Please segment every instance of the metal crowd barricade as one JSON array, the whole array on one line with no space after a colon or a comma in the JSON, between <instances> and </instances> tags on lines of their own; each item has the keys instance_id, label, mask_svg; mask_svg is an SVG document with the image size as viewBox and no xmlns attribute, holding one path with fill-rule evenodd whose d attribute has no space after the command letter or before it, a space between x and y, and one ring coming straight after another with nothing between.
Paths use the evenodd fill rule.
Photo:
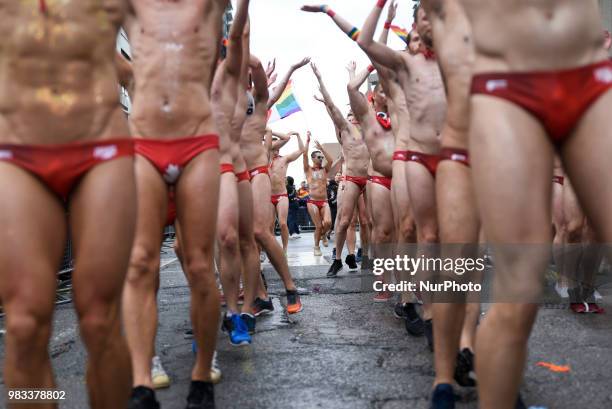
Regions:
<instances>
[{"instance_id":1,"label":"metal crowd barricade","mask_svg":"<svg viewBox=\"0 0 612 409\"><path fill-rule=\"evenodd\" d=\"M69 235L68 235L64 252L57 277L56 304L64 304L72 301L72 273L74 269L74 262L71 239Z\"/></svg>"}]
</instances>

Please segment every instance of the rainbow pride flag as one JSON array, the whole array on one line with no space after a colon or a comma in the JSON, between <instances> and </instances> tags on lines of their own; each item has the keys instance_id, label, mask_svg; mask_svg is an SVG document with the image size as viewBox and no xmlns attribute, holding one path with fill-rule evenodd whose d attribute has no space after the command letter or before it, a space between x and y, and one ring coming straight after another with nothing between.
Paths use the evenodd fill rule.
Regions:
<instances>
[{"instance_id":1,"label":"rainbow pride flag","mask_svg":"<svg viewBox=\"0 0 612 409\"><path fill-rule=\"evenodd\" d=\"M284 91L276 104L272 106L268 113L268 122L274 122L285 118L293 114L302 110L297 101L293 92L292 81L289 81Z\"/></svg>"},{"instance_id":2,"label":"rainbow pride flag","mask_svg":"<svg viewBox=\"0 0 612 409\"><path fill-rule=\"evenodd\" d=\"M406 43L408 43L408 38L409 32L405 29L395 25L391 25L391 30L401 39Z\"/></svg>"}]
</instances>

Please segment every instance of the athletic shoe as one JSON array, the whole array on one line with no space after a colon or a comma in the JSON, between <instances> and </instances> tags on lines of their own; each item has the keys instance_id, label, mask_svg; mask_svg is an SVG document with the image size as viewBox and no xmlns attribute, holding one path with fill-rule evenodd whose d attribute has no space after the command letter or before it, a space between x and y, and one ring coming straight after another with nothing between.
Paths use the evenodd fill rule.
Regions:
<instances>
[{"instance_id":1,"label":"athletic shoe","mask_svg":"<svg viewBox=\"0 0 612 409\"><path fill-rule=\"evenodd\" d=\"M400 319L406 319L406 314L405 307L407 303L404 303L398 302L394 305L394 309L393 314L395 318Z\"/></svg>"},{"instance_id":2,"label":"athletic shoe","mask_svg":"<svg viewBox=\"0 0 612 409\"><path fill-rule=\"evenodd\" d=\"M555 290L560 297L564 299L570 298L569 297L568 290L567 286L562 286L558 281L555 285Z\"/></svg>"},{"instance_id":3,"label":"athletic shoe","mask_svg":"<svg viewBox=\"0 0 612 409\"><path fill-rule=\"evenodd\" d=\"M415 303L407 303L404 305L405 321L405 327L409 335L416 336L420 336L424 335L425 329L425 325L423 321L416 310Z\"/></svg>"},{"instance_id":4,"label":"athletic shoe","mask_svg":"<svg viewBox=\"0 0 612 409\"><path fill-rule=\"evenodd\" d=\"M248 331L249 334L253 334L255 331L256 324L256 320L255 316L247 313L242 313L240 316L244 323L246 324Z\"/></svg>"},{"instance_id":5,"label":"athletic shoe","mask_svg":"<svg viewBox=\"0 0 612 409\"><path fill-rule=\"evenodd\" d=\"M434 338L433 330L433 326L432 319L430 319L424 321L424 332L430 352L434 351L434 343L433 336Z\"/></svg>"},{"instance_id":6,"label":"athletic shoe","mask_svg":"<svg viewBox=\"0 0 612 409\"><path fill-rule=\"evenodd\" d=\"M156 399L153 389L143 386L138 386L132 389L132 393L128 405L128 409L159 409L160 407L159 403Z\"/></svg>"},{"instance_id":7,"label":"athletic shoe","mask_svg":"<svg viewBox=\"0 0 612 409\"><path fill-rule=\"evenodd\" d=\"M600 314L606 311L596 303L591 303L583 302L581 303L570 303L570 309L575 313L584 314L591 313Z\"/></svg>"},{"instance_id":8,"label":"athletic shoe","mask_svg":"<svg viewBox=\"0 0 612 409\"><path fill-rule=\"evenodd\" d=\"M375 302L379 302L381 303L386 302L392 298L393 298L393 296L390 292L386 292L382 291L380 292L379 292L373 297L373 301Z\"/></svg>"},{"instance_id":9,"label":"athletic shoe","mask_svg":"<svg viewBox=\"0 0 612 409\"><path fill-rule=\"evenodd\" d=\"M323 236L322 239L323 245L324 247L328 247L329 243L328 238L327 236Z\"/></svg>"},{"instance_id":10,"label":"athletic shoe","mask_svg":"<svg viewBox=\"0 0 612 409\"><path fill-rule=\"evenodd\" d=\"M160 359L157 355L152 358L152 365L151 376L154 389L166 388L170 386L170 379L163 367Z\"/></svg>"},{"instance_id":11,"label":"athletic shoe","mask_svg":"<svg viewBox=\"0 0 612 409\"><path fill-rule=\"evenodd\" d=\"M319 246L314 246L313 250L314 256L322 256L322 253Z\"/></svg>"},{"instance_id":12,"label":"athletic shoe","mask_svg":"<svg viewBox=\"0 0 612 409\"><path fill-rule=\"evenodd\" d=\"M452 385L448 384L437 384L432 393L430 409L455 409L455 396Z\"/></svg>"},{"instance_id":13,"label":"athletic shoe","mask_svg":"<svg viewBox=\"0 0 612 409\"><path fill-rule=\"evenodd\" d=\"M255 317L273 312L274 310L273 302L271 296L268 300L264 300L258 297L257 297L254 302L253 307Z\"/></svg>"},{"instance_id":14,"label":"athletic shoe","mask_svg":"<svg viewBox=\"0 0 612 409\"><path fill-rule=\"evenodd\" d=\"M345 259L345 263L347 264L349 271L355 271L359 268L356 262L355 255L351 254L348 254Z\"/></svg>"},{"instance_id":15,"label":"athletic shoe","mask_svg":"<svg viewBox=\"0 0 612 409\"><path fill-rule=\"evenodd\" d=\"M333 277L337 276L338 272L342 270L342 261L335 258L327 273L327 277Z\"/></svg>"},{"instance_id":16,"label":"athletic shoe","mask_svg":"<svg viewBox=\"0 0 612 409\"><path fill-rule=\"evenodd\" d=\"M465 348L458 353L454 375L454 379L460 386L465 387L476 387L474 364L474 354L467 348Z\"/></svg>"},{"instance_id":17,"label":"athletic shoe","mask_svg":"<svg viewBox=\"0 0 612 409\"><path fill-rule=\"evenodd\" d=\"M215 409L214 388L213 383L209 382L197 381L192 380L190 385L186 409Z\"/></svg>"},{"instance_id":18,"label":"athletic shoe","mask_svg":"<svg viewBox=\"0 0 612 409\"><path fill-rule=\"evenodd\" d=\"M297 290L286 290L287 304L287 314L295 314L300 312L303 308L300 297Z\"/></svg>"},{"instance_id":19,"label":"athletic shoe","mask_svg":"<svg viewBox=\"0 0 612 409\"><path fill-rule=\"evenodd\" d=\"M251 344L251 338L248 332L248 328L242 319L239 314L232 314L231 318L232 328L231 332L229 334L230 339L230 343L234 346L240 346L247 345Z\"/></svg>"},{"instance_id":20,"label":"athletic shoe","mask_svg":"<svg viewBox=\"0 0 612 409\"><path fill-rule=\"evenodd\" d=\"M213 357L210 375L211 373L211 380L213 384L216 384L220 382L222 375L220 368L218 366L217 357L217 353L215 350Z\"/></svg>"}]
</instances>

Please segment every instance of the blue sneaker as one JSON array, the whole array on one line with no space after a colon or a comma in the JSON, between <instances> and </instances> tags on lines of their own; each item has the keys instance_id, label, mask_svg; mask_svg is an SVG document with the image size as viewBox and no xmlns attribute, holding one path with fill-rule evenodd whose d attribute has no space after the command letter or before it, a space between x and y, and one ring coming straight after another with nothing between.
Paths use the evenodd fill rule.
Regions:
<instances>
[{"instance_id":1,"label":"blue sneaker","mask_svg":"<svg viewBox=\"0 0 612 409\"><path fill-rule=\"evenodd\" d=\"M455 397L454 393L453 388L450 384L438 384L435 388L432 394L431 401L430 409L455 409Z\"/></svg>"},{"instance_id":2,"label":"blue sneaker","mask_svg":"<svg viewBox=\"0 0 612 409\"><path fill-rule=\"evenodd\" d=\"M251 344L251 337L248 332L248 328L238 313L231 316L232 325L232 329L229 335L230 337L230 343L234 346L238 346L247 345Z\"/></svg>"}]
</instances>

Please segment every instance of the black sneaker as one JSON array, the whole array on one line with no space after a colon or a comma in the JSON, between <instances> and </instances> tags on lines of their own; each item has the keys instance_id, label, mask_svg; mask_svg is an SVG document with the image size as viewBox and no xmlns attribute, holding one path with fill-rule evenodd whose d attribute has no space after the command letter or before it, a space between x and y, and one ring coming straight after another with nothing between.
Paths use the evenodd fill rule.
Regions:
<instances>
[{"instance_id":1,"label":"black sneaker","mask_svg":"<svg viewBox=\"0 0 612 409\"><path fill-rule=\"evenodd\" d=\"M351 254L348 254L345 259L345 263L346 263L349 269L349 271L355 271L359 268L356 262L355 255Z\"/></svg>"},{"instance_id":2,"label":"black sneaker","mask_svg":"<svg viewBox=\"0 0 612 409\"><path fill-rule=\"evenodd\" d=\"M232 329L233 331L233 326L231 318L231 315L225 314L223 315L222 326L222 331L226 333L231 333Z\"/></svg>"},{"instance_id":3,"label":"black sneaker","mask_svg":"<svg viewBox=\"0 0 612 409\"><path fill-rule=\"evenodd\" d=\"M434 337L433 330L433 326L432 319L430 319L424 321L424 333L427 340L427 344L430 351L431 352L435 351L434 350L433 337Z\"/></svg>"},{"instance_id":4,"label":"black sneaker","mask_svg":"<svg viewBox=\"0 0 612 409\"><path fill-rule=\"evenodd\" d=\"M406 319L406 314L405 309L406 303L403 303L399 302L394 305L394 309L393 313L395 318L400 319Z\"/></svg>"},{"instance_id":5,"label":"black sneaker","mask_svg":"<svg viewBox=\"0 0 612 409\"><path fill-rule=\"evenodd\" d=\"M438 384L433 391L431 399L431 409L455 409L455 397L452 385L448 384Z\"/></svg>"},{"instance_id":6,"label":"black sneaker","mask_svg":"<svg viewBox=\"0 0 612 409\"><path fill-rule=\"evenodd\" d=\"M264 300L258 297L257 297L254 302L253 307L255 317L273 312L274 310L273 302L271 297L270 296L268 300Z\"/></svg>"},{"instance_id":7,"label":"black sneaker","mask_svg":"<svg viewBox=\"0 0 612 409\"><path fill-rule=\"evenodd\" d=\"M243 312L240 316L245 324L246 324L249 334L253 334L255 331L256 324L256 320L255 316L250 314L244 313Z\"/></svg>"},{"instance_id":8,"label":"black sneaker","mask_svg":"<svg viewBox=\"0 0 612 409\"><path fill-rule=\"evenodd\" d=\"M335 258L327 273L327 277L333 277L337 276L338 272L342 270L343 264L342 266L342 261Z\"/></svg>"},{"instance_id":9,"label":"black sneaker","mask_svg":"<svg viewBox=\"0 0 612 409\"><path fill-rule=\"evenodd\" d=\"M407 331L410 335L419 337L424 335L425 329L425 325L423 321L416 310L415 304L411 303L406 303L403 308L405 317L405 327Z\"/></svg>"},{"instance_id":10,"label":"black sneaker","mask_svg":"<svg viewBox=\"0 0 612 409\"><path fill-rule=\"evenodd\" d=\"M215 409L214 390L213 384L211 382L195 381L192 380L190 385L186 409Z\"/></svg>"},{"instance_id":11,"label":"black sneaker","mask_svg":"<svg viewBox=\"0 0 612 409\"><path fill-rule=\"evenodd\" d=\"M454 375L454 379L460 386L465 387L476 387L474 365L474 354L467 348L465 348L458 353Z\"/></svg>"},{"instance_id":12,"label":"black sneaker","mask_svg":"<svg viewBox=\"0 0 612 409\"><path fill-rule=\"evenodd\" d=\"M153 389L143 386L138 386L132 389L132 393L128 405L128 409L159 409L160 407L159 403L156 399Z\"/></svg>"}]
</instances>

